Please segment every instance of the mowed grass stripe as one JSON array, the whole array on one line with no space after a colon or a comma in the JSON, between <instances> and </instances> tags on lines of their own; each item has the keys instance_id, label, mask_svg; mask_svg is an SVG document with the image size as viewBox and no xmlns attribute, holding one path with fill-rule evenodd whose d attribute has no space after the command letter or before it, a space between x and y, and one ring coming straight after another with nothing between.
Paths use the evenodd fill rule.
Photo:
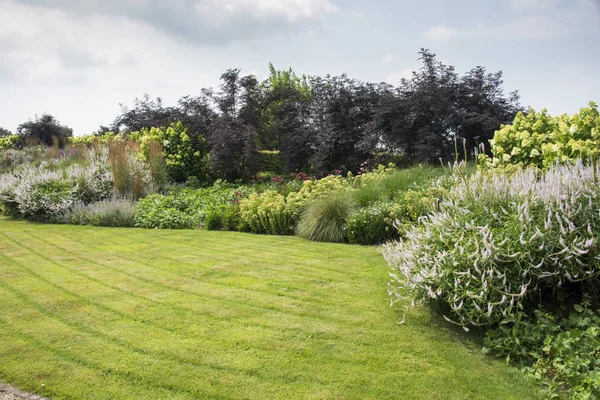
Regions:
<instances>
[{"instance_id":1,"label":"mowed grass stripe","mask_svg":"<svg viewBox=\"0 0 600 400\"><path fill-rule=\"evenodd\" d=\"M147 278L127 272L122 268L115 268L105 263L100 263L85 257L80 258L85 261L125 275L134 279L138 279L149 285L155 285L162 291L158 292L163 296L169 291L187 294L198 297L206 308L211 306L205 302L215 298L220 306L229 305L229 309L234 312L240 309L257 308L265 312L274 312L292 315L302 318L305 322L299 322L299 326L305 326L306 318L314 320L319 323L327 323L341 316L335 314L335 306L329 310L322 307L315 307L316 303L327 304L327 300L319 302L315 300L310 308L306 301L302 303L291 299L299 300L295 296L285 293L285 296L279 292L250 288L237 288L236 291L242 291L241 295L236 293L235 297L245 296L246 298L251 297L252 303L241 303L229 297L234 297L232 291L220 291L220 289L229 287L224 284L216 284L212 282L203 282L198 278L185 275L186 280L191 279L200 283L204 289L212 287L211 291L204 290L200 293L194 292L196 284L191 285L184 281L180 282L176 281L168 285L162 284L154 278ZM364 320L349 317L344 322L360 327L364 327ZM264 300L260 300L253 291L259 291L270 296L267 302L263 304ZM74 253L42 239L38 239L70 255ZM51 263L51 260L28 247L28 250ZM138 297L164 304L164 302L151 298L138 296ZM136 262L136 264L152 268L156 268L147 264ZM126 295L137 296L130 292L124 291ZM195 308L193 312L203 312ZM128 259L120 258L120 260L130 261ZM217 291L213 290L216 285ZM164 270L159 267L160 272ZM222 311L220 316L224 316ZM282 316L273 316L277 318Z\"/></svg>"},{"instance_id":2,"label":"mowed grass stripe","mask_svg":"<svg viewBox=\"0 0 600 400\"><path fill-rule=\"evenodd\" d=\"M21 320L22 323L28 324L33 320L38 321L40 317L39 313L48 318L57 320L60 323L67 329L71 329L79 333L86 334L94 338L106 342L101 346L104 348L108 345L114 345L122 348L127 351L136 353L140 356L147 357L153 362L171 362L167 368L173 368L174 364L185 369L196 369L190 372L196 374L202 373L214 375L217 369L227 381L232 374L244 374L248 377L259 378L263 381L274 380L280 380L284 381L288 378L281 376L276 379L274 376L262 376L261 369L237 369L222 365L208 364L205 362L175 355L162 351L150 350L136 346L122 340L117 337L113 337L96 330L89 328L86 324L76 323L57 314L50 311L24 294L0 282L0 294L3 289L10 294L14 294L18 299L35 309L38 313L34 312L29 308L28 315ZM0 304L4 307L15 307L19 305L14 302L8 303L2 300L10 297L5 296L0 298ZM122 376L129 376L129 372L115 370L116 373ZM74 337L74 333L66 331L63 333L70 337ZM44 344L40 338L34 338L40 343ZM187 355L191 351L198 349L189 348ZM163 338L163 340L169 340L169 338Z\"/></svg>"},{"instance_id":3,"label":"mowed grass stripe","mask_svg":"<svg viewBox=\"0 0 600 400\"><path fill-rule=\"evenodd\" d=\"M103 398L170 399L190 399L189 395L179 395L175 392L163 389L152 389L146 386L141 382L137 382L109 373L101 373L95 369L49 350L34 340L19 333L2 324L0 328L0 343L8 345L0 347L0 357L3 368L7 373L3 379L15 381L24 376L31 376L31 369L35 367L35 376L37 381L43 383L36 386L36 391L48 395L52 393L51 388L60 386L62 393L54 398L77 400L84 398L93 399L97 398L99 386L103 388ZM20 354L20 359L15 359L14 354ZM87 386L82 386L80 382L88 382Z\"/></svg>"},{"instance_id":4,"label":"mowed grass stripe","mask_svg":"<svg viewBox=\"0 0 600 400\"><path fill-rule=\"evenodd\" d=\"M266 349L269 350L278 345L277 338L271 330L276 327L280 329L285 329L288 333L293 332L299 337L318 334L318 332L327 332L329 337L335 335L335 326L330 323L325 323L321 321L310 323L310 331L306 323L302 324L301 320L278 314L267 319L257 320L250 314L243 309L252 308L252 305L240 305L236 315L231 315L227 312L215 315L213 319L199 318L200 313L191 313L185 316L175 315L181 318L174 318L173 308L160 308L153 303L125 303L126 309L106 305L86 298L78 297L74 291L77 286L71 290L67 290L62 286L58 285L51 280L35 273L23 265L18 266L22 269L71 298L75 296L77 300L82 301L104 312L108 311L121 318L125 318L129 321L151 326L157 329L164 330L171 335L178 335L193 336L203 331L202 327L208 323L216 329L222 325L226 326L229 320L244 318L244 329L253 330L254 338L253 343L247 343L244 337L235 339L235 344L250 346L261 348L261 341L269 338ZM83 315L90 318L94 317L101 321L105 319L104 315L87 309ZM364 327L357 327L355 331L357 335L366 335L369 331ZM168 320L150 318L157 313L161 315L168 315ZM180 323L186 321L182 326L172 326L167 323ZM143 311L143 313L129 312L133 309ZM110 299L115 298L111 293L105 296ZM75 286L77 281L72 281L68 284ZM87 291L91 292L90 287L84 286ZM58 273L51 271L45 271L56 275ZM19 264L12 260L15 265ZM224 334L225 338L230 337Z\"/></svg>"},{"instance_id":5,"label":"mowed grass stripe","mask_svg":"<svg viewBox=\"0 0 600 400\"><path fill-rule=\"evenodd\" d=\"M329 296L329 287L334 285L339 288L346 285L343 281L324 281L319 277L313 275L307 276L294 272L290 277L297 282L282 282L277 279L277 274L281 275L283 271L273 271L269 274L263 275L260 271L264 268L262 263L250 265L246 261L242 261L238 268L234 268L226 274L237 278L232 282L223 282L215 280L214 276L222 273L222 269L212 273L215 269L211 263L194 264L173 258L163 257L160 263L149 264L147 258L133 257L131 252L125 254L116 252L108 252L113 256L118 257L121 265L125 262L130 262L156 270L162 273L173 274L186 280L182 282L175 280L172 285L187 285L190 279L195 281L192 286L197 287L199 282L203 287L213 289L206 293L214 293L218 296L226 295L226 298L241 296L253 296L253 304L272 310L274 302L291 313L299 313L304 316L308 305L313 310L317 304L332 307L335 315L335 307L336 303L347 306L353 295L350 289L343 296ZM72 254L74 248L68 244L57 245L53 242L44 239L40 239L53 246ZM92 245L88 248L74 249L94 254L96 247ZM268 297L270 301L266 304L260 303L264 293L276 298ZM347 265L345 269L350 268L362 269L361 265ZM237 271L245 269L241 266L247 266L251 272L245 273ZM250 276L250 279L240 280L239 276ZM85 257L80 258L92 262L96 262ZM186 264L194 269L184 268ZM300 266L296 269L301 271L304 267ZM252 291L261 292L253 295ZM103 266L107 263L97 262ZM127 248L127 244L119 246ZM377 253L377 260L381 262ZM327 318L333 317L330 313ZM174 264L177 268L173 269ZM384 264L380 265L385 268ZM192 275L195 270L196 274Z\"/></svg>"},{"instance_id":6,"label":"mowed grass stripe","mask_svg":"<svg viewBox=\"0 0 600 400\"><path fill-rule=\"evenodd\" d=\"M245 256L248 251L253 251L253 260L259 261L272 261L272 256L278 256L282 262L282 252L272 249L283 246L285 247L283 254L290 257L283 263L279 263L272 266L270 262L262 265L266 272L274 270L280 271L284 269L293 272L295 276L305 276L309 277L324 276L330 279L341 278L346 274L345 268L331 268L327 266L340 259L339 255L329 257L321 259L322 252L313 257L304 255L299 257L302 251L293 248L300 239L287 236L281 238L291 241L291 247L278 241L279 245L270 245L257 246L254 241L244 242L244 246L223 244L223 239L214 238L210 236L203 238L201 242L188 243L187 236L179 236L171 237L166 235L160 238L160 241L194 253L202 249L202 259L198 260L201 264L206 260L222 262L226 265L235 265L231 256ZM119 234L110 236L121 238L121 242L102 237L102 240L113 245L125 244L129 246L146 245L140 249L145 254L152 254L156 248L150 241L138 240L134 243L130 243L130 236L121 232L126 230L120 230ZM225 232L206 232L210 234L230 234L239 235L239 233ZM186 263L190 262L183 256L173 260ZM335 254L340 250L333 248L326 253ZM165 232L180 234L180 230L170 231L162 231ZM348 260L342 257L341 259Z\"/></svg>"},{"instance_id":7,"label":"mowed grass stripe","mask_svg":"<svg viewBox=\"0 0 600 400\"><path fill-rule=\"evenodd\" d=\"M192 387L188 389L181 384L175 385L169 384L171 373L178 373L185 374L186 369L178 370L169 370L172 366L167 364L152 363L149 359L143 360L134 358L128 353L129 359L114 356L120 353L112 351L111 347L105 343L99 344L95 343L93 338L85 337L64 329L53 321L47 321L43 318L39 318L38 325L48 328L52 327L48 334L45 342L28 333L27 326L17 328L11 323L0 317L0 330L24 340L62 360L86 367L104 375L111 375L119 377L131 383L138 383L149 389L158 389L183 394L188 398L207 398L214 394L205 389L216 383L212 380L201 386ZM68 346L56 336L68 335L70 342L78 347L79 351L73 351L72 346ZM109 362L96 361L102 353L110 352L113 356ZM136 369L134 363L155 367L151 369ZM144 374L144 371L152 371L161 375L161 379L156 379L155 375ZM100 354L86 353L81 349L91 349Z\"/></svg>"},{"instance_id":8,"label":"mowed grass stripe","mask_svg":"<svg viewBox=\"0 0 600 400\"><path fill-rule=\"evenodd\" d=\"M538 397L537 386L514 369L483 356L479 347L465 341L450 327L432 323L428 312L420 307L408 312L406 324L398 327L399 314L390 307L386 291L387 269L383 260L372 248L311 243L294 238L197 231L177 232L42 225L0 219L0 306L3 310L0 333L0 379L54 399L236 398L261 399L347 399L446 398L517 399ZM211 265L227 263L226 279L211 287ZM305 264L317 269L319 263L338 272L321 271L322 278L311 279L312 270L305 269L299 277L293 274ZM220 237L227 246L237 242L229 261L218 242ZM298 292L287 293L281 289L288 282L298 282ZM206 260L201 266L194 265L206 254L225 261ZM300 259L286 249L286 242L292 249L305 251ZM268 253L261 253L258 241L273 249ZM246 276L257 268L258 281ZM193 248L193 240L207 245ZM299 296L302 300L290 299L287 295ZM155 268L182 274L177 276ZM158 258L162 252L168 260Z\"/></svg>"},{"instance_id":9,"label":"mowed grass stripe","mask_svg":"<svg viewBox=\"0 0 600 400\"><path fill-rule=\"evenodd\" d=\"M307 327L307 324L301 324L301 322L293 320L289 321L283 316L274 314L273 318L268 319L266 323L262 323L245 318L245 327L249 329L253 329L256 337L256 329L262 329L266 331L265 334L272 338L272 332L267 331L277 326L284 327L289 332L293 330L298 337L314 335L319 331L329 332L328 339L335 339L335 333L333 332L331 324L324 324L319 321L320 326L316 323L312 323L310 331ZM187 335L192 335L202 330L195 326L200 327L213 320L205 318L199 320L199 314L194 310L188 309L188 315L179 316L187 319L187 321L194 321L194 323L188 325L183 333ZM92 310L86 310L83 315L90 318L96 318L100 321L104 320L105 316L101 314L99 315ZM355 335L367 335L369 330L365 327L357 327L355 331ZM174 333L181 334L183 329L168 330L170 334ZM247 343L248 346L260 347L260 342ZM231 318L224 319L222 315L213 315L214 318L227 320ZM136 317L131 314L130 319L137 322L140 317ZM161 312L171 311L170 306L167 310L156 309ZM140 304L139 307L148 307L148 304ZM241 310L250 306L240 305ZM132 293L124 292L129 296L134 296ZM272 349L272 344L266 350ZM85 320L86 324L92 321ZM241 315L233 318L241 318ZM159 328L164 328L161 324ZM27 282L26 285L31 285Z\"/></svg>"}]
</instances>

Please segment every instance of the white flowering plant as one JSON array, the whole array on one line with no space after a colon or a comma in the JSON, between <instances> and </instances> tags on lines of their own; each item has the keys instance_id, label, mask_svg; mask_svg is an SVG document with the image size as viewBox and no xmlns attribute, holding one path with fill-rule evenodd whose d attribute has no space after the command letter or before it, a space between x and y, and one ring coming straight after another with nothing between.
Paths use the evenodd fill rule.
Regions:
<instances>
[{"instance_id":1,"label":"white flowering plant","mask_svg":"<svg viewBox=\"0 0 600 400\"><path fill-rule=\"evenodd\" d=\"M388 289L395 299L411 299L412 303L423 302L441 304L445 319L461 326L467 331L471 326L489 327L513 320L519 312L537 307L541 301L560 298L567 286L583 291L597 283L600 267L600 257L598 253L599 213L597 169L580 161L573 165L554 166L545 172L535 169L522 170L510 175L480 171L470 177L456 177L454 185L435 211L422 219L422 224L407 231L407 239L385 245L384 255L390 266L391 281Z\"/></svg>"}]
</instances>

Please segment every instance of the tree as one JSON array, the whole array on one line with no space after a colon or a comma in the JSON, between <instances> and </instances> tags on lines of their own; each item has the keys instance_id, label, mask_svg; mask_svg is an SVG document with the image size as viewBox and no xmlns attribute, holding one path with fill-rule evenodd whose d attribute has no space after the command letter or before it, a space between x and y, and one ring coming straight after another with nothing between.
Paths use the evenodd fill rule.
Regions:
<instances>
[{"instance_id":1,"label":"tree","mask_svg":"<svg viewBox=\"0 0 600 400\"><path fill-rule=\"evenodd\" d=\"M211 95L222 114L214 120L210 127L208 138L210 149L210 155L211 169L214 175L230 180L234 180L247 177L255 173L259 166L259 159L256 144L256 132L255 125L260 117L257 106L259 99L257 94L258 84L254 76L239 77L240 69L230 69L221 75L222 82L217 93Z\"/></svg>"},{"instance_id":2,"label":"tree","mask_svg":"<svg viewBox=\"0 0 600 400\"><path fill-rule=\"evenodd\" d=\"M287 70L277 70L270 64L270 76L263 84L265 92L261 123L258 134L259 143L262 149L280 150L280 157L285 168L290 171L296 168L303 169L308 167L309 161L314 151L312 146L313 134L308 124L311 95L310 87L306 76L298 77L291 68Z\"/></svg>"},{"instance_id":3,"label":"tree","mask_svg":"<svg viewBox=\"0 0 600 400\"><path fill-rule=\"evenodd\" d=\"M256 148L255 133L254 129L251 125L243 124L240 119L226 115L222 115L216 119L211 127L209 138L211 147L210 159L211 169L214 175L231 181L247 177L257 172L259 165L259 160Z\"/></svg>"},{"instance_id":4,"label":"tree","mask_svg":"<svg viewBox=\"0 0 600 400\"><path fill-rule=\"evenodd\" d=\"M376 102L378 86L359 82L342 75L338 77L325 76L325 78L315 77L310 80L311 93L310 120L315 135L314 142L314 152L312 160L318 174L323 175L335 169L357 170L361 162L370 157L372 148L364 142L367 125L372 118L373 107Z\"/></svg>"},{"instance_id":5,"label":"tree","mask_svg":"<svg viewBox=\"0 0 600 400\"><path fill-rule=\"evenodd\" d=\"M12 132L4 128L0 127L0 137L4 137L12 135Z\"/></svg>"},{"instance_id":6,"label":"tree","mask_svg":"<svg viewBox=\"0 0 600 400\"><path fill-rule=\"evenodd\" d=\"M501 72L487 74L484 67L476 67L460 78L453 67L436 60L436 55L425 49L421 49L419 56L423 66L408 79L403 79L397 88L381 87L371 120L368 125L365 143L393 152L405 154L410 161L437 162L439 158L450 159L454 154L454 139L462 148L461 140L466 139L470 149L478 142L487 142L502 123L509 123L520 108L518 93L514 92L507 97L503 95Z\"/></svg>"},{"instance_id":7,"label":"tree","mask_svg":"<svg viewBox=\"0 0 600 400\"><path fill-rule=\"evenodd\" d=\"M523 110L519 100L519 92L510 92L508 98L504 96L502 85L502 71L494 73L486 73L486 69L479 65L468 72L461 78L458 95L457 132L460 138L466 139L469 149L481 143L487 144L501 124L511 124L517 112Z\"/></svg>"},{"instance_id":8,"label":"tree","mask_svg":"<svg viewBox=\"0 0 600 400\"><path fill-rule=\"evenodd\" d=\"M48 146L53 145L55 140L61 148L67 143L68 138L72 136L73 132L71 128L60 124L51 114L44 114L40 117L36 116L35 119L24 123L18 126L17 133L25 140L38 140L43 144Z\"/></svg>"}]
</instances>

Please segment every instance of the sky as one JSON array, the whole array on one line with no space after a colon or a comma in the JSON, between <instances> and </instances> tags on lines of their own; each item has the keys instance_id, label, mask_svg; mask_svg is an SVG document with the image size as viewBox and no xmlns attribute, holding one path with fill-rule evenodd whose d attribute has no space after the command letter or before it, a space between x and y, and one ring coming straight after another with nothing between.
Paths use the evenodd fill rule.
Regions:
<instances>
[{"instance_id":1,"label":"sky","mask_svg":"<svg viewBox=\"0 0 600 400\"><path fill-rule=\"evenodd\" d=\"M489 72L503 70L505 91L519 90L523 104L538 109L546 108L553 114L574 113L592 100L600 103L600 0L343 0L0 0L0 126L15 131L18 125L38 115L49 112L79 135L96 131L100 125L110 125L121 109L119 104L132 105L134 99L146 93L153 97L161 96L166 104L174 104L180 96L200 94L200 88L218 86L221 73L230 68L240 68L243 75L254 74L261 80L267 78L269 61L278 69L293 68L298 74L319 75L347 73L350 77L365 81L396 83L419 67L418 50L426 48L437 54L438 58L463 73L478 65L486 67Z\"/></svg>"}]
</instances>

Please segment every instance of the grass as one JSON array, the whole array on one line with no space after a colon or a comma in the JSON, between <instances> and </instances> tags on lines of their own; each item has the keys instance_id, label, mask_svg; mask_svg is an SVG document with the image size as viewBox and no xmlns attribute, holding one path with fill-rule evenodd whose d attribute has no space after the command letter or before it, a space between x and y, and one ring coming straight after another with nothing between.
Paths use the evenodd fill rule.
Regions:
<instances>
[{"instance_id":1,"label":"grass","mask_svg":"<svg viewBox=\"0 0 600 400\"><path fill-rule=\"evenodd\" d=\"M485 356L479 347L452 328L438 325L423 308L408 312L405 325L398 325L399 313L390 306L386 291L387 267L376 248L310 242L294 237L260 236L231 232L120 229L36 224L0 219L0 380L54 399L360 399L518 399L538 397L538 386L513 368Z\"/></svg>"}]
</instances>

